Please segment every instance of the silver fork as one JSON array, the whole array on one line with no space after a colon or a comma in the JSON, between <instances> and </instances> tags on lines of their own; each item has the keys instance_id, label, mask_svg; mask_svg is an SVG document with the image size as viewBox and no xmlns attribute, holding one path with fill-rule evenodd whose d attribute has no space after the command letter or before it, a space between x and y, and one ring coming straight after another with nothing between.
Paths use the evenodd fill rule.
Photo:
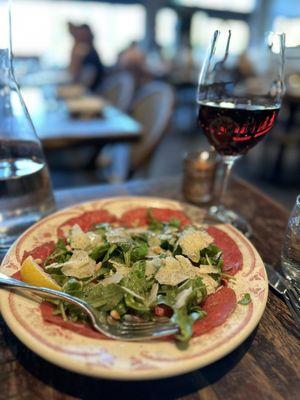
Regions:
<instances>
[{"instance_id":1,"label":"silver fork","mask_svg":"<svg viewBox=\"0 0 300 400\"><path fill-rule=\"evenodd\" d=\"M290 281L288 281L270 265L266 263L265 265L268 277L269 283L277 292L283 296L291 314L295 321L298 327L300 327L300 291L297 285L292 285Z\"/></svg>"},{"instance_id":2,"label":"silver fork","mask_svg":"<svg viewBox=\"0 0 300 400\"><path fill-rule=\"evenodd\" d=\"M114 339L128 341L139 341L160 338L174 334L179 332L178 325L171 322L161 322L157 321L141 322L128 322L123 323L116 321L112 324L108 323L106 316L96 311L93 307L83 300L72 296L66 293L59 291L42 287L33 286L0 273L0 288L7 289L14 289L33 292L43 295L47 295L68 302L77 306L86 313L95 329L106 336Z\"/></svg>"},{"instance_id":3,"label":"silver fork","mask_svg":"<svg viewBox=\"0 0 300 400\"><path fill-rule=\"evenodd\" d=\"M300 327L300 290L298 286L298 283L292 279L288 279L287 282L286 289L284 295L285 299L287 302L290 310L293 315L293 316L297 321L298 326Z\"/></svg>"}]
</instances>

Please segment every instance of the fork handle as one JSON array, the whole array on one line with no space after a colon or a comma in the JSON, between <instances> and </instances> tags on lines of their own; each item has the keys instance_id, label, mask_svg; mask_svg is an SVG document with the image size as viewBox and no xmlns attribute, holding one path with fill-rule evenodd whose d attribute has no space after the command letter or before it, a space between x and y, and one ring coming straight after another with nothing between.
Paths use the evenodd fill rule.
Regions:
<instances>
[{"instance_id":1,"label":"fork handle","mask_svg":"<svg viewBox=\"0 0 300 400\"><path fill-rule=\"evenodd\" d=\"M0 288L16 289L29 291L44 295L46 294L58 299L63 300L80 307L90 314L89 305L84 301L80 299L74 297L66 293L60 291L47 288L43 287L40 287L28 284L13 278L0 274Z\"/></svg>"}]
</instances>

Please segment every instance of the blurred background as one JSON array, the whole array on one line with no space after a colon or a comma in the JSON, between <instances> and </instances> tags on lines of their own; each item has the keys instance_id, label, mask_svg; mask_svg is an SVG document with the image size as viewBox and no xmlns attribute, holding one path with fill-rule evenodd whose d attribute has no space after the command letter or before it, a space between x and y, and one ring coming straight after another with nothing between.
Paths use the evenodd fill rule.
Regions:
<instances>
[{"instance_id":1,"label":"blurred background","mask_svg":"<svg viewBox=\"0 0 300 400\"><path fill-rule=\"evenodd\" d=\"M80 110L79 115L73 100L89 92L89 102L80 107L103 107L94 100L99 96L118 110L140 124L142 139L135 141L118 140L82 145L75 147L64 141L53 146L45 146L54 188L65 188L106 182L111 184L142 177L154 178L182 173L183 155L192 150L209 148L207 140L197 125L196 95L198 76L212 32L216 29L231 29L238 34L238 41L233 41L231 51L239 61L240 71L245 74L251 69L245 50L249 46L255 51L267 30L286 32L286 93L278 121L270 135L237 163L234 172L256 185L289 208L293 205L295 197L300 189L300 0L205 0L97 1L13 0L13 45L15 73L38 133L45 124L52 125L51 118L47 119L47 115L56 115L54 124L58 123L63 107L53 94L54 87L60 99L65 99L75 121L88 121L91 116L88 112ZM100 113L93 116L95 124L103 124L106 117ZM258 58L257 63L264 63L263 59ZM86 131L81 125L81 135Z\"/></svg>"}]
</instances>

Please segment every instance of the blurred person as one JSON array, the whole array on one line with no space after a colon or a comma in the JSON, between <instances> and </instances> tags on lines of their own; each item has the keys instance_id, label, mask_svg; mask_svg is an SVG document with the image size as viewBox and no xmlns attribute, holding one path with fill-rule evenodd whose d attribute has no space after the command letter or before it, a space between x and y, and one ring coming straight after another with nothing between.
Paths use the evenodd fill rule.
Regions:
<instances>
[{"instance_id":1,"label":"blurred person","mask_svg":"<svg viewBox=\"0 0 300 400\"><path fill-rule=\"evenodd\" d=\"M239 57L237 62L236 73L238 75L238 79L246 78L251 77L255 75L254 68L249 57L248 56L246 52L243 52Z\"/></svg>"},{"instance_id":2,"label":"blurred person","mask_svg":"<svg viewBox=\"0 0 300 400\"><path fill-rule=\"evenodd\" d=\"M171 61L166 58L164 54L164 48L156 43L155 43L153 47L152 48L148 53L147 51L146 63L148 71L153 75L153 77L160 79L163 78L167 78L171 68Z\"/></svg>"},{"instance_id":3,"label":"blurred person","mask_svg":"<svg viewBox=\"0 0 300 400\"><path fill-rule=\"evenodd\" d=\"M75 41L71 52L70 63L68 68L74 80L75 81L81 83L94 92L100 84L104 75L104 67L97 51L94 45L94 36L92 31L88 24L77 25L70 23L68 23L69 32Z\"/></svg>"},{"instance_id":4,"label":"blurred person","mask_svg":"<svg viewBox=\"0 0 300 400\"><path fill-rule=\"evenodd\" d=\"M133 76L135 80L136 87L140 86L150 79L151 75L148 70L146 63L146 57L144 52L141 48L137 41L132 41L126 48L119 53L117 63L117 69L129 71Z\"/></svg>"},{"instance_id":5,"label":"blurred person","mask_svg":"<svg viewBox=\"0 0 300 400\"><path fill-rule=\"evenodd\" d=\"M118 57L118 62L121 67L126 68L130 68L134 67L143 68L145 64L145 55L144 53L140 47L137 41L132 41L129 45L128 47L121 51Z\"/></svg>"}]
</instances>

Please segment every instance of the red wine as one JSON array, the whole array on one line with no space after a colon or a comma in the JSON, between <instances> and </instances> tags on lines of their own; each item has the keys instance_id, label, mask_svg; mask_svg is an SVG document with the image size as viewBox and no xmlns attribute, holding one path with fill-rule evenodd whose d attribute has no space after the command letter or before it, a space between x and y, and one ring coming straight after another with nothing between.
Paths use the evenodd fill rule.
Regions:
<instances>
[{"instance_id":1,"label":"red wine","mask_svg":"<svg viewBox=\"0 0 300 400\"><path fill-rule=\"evenodd\" d=\"M279 107L269 107L257 105L237 104L230 102L211 102L207 101L205 102L199 102L199 110L198 121L209 141L221 155L225 155L229 156L245 154L250 149L263 139L265 135L269 132L274 124L279 111Z\"/></svg>"}]
</instances>

